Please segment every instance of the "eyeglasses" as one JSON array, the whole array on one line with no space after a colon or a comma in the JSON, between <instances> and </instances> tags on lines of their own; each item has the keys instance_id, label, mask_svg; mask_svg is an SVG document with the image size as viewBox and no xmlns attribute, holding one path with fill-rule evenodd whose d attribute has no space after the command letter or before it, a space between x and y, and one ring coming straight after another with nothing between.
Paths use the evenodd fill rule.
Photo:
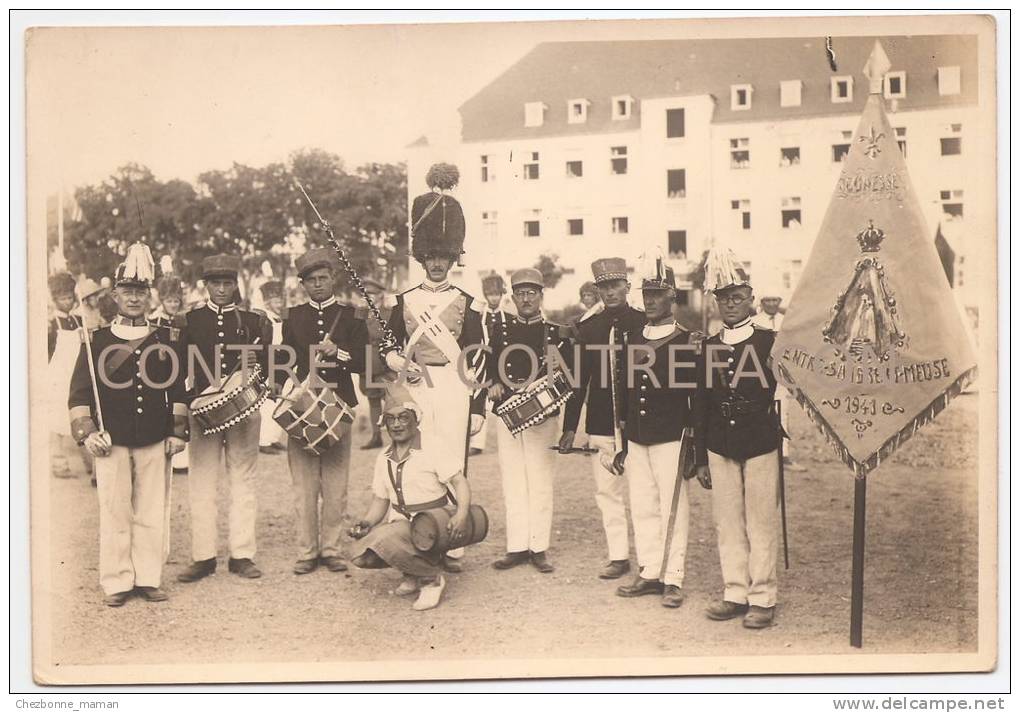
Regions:
<instances>
[{"instance_id":1,"label":"eyeglasses","mask_svg":"<svg viewBox=\"0 0 1020 713\"><path fill-rule=\"evenodd\" d=\"M513 295L521 299L534 299L540 294L538 290L532 289L515 289Z\"/></svg>"},{"instance_id":2,"label":"eyeglasses","mask_svg":"<svg viewBox=\"0 0 1020 713\"><path fill-rule=\"evenodd\" d=\"M717 303L734 306L740 304L748 299L748 295L734 294L724 296L716 296Z\"/></svg>"},{"instance_id":3,"label":"eyeglasses","mask_svg":"<svg viewBox=\"0 0 1020 713\"><path fill-rule=\"evenodd\" d=\"M404 412L394 415L390 414L384 415L383 420L384 424L389 426L398 423L402 425L409 425L413 419L413 413L409 412Z\"/></svg>"}]
</instances>

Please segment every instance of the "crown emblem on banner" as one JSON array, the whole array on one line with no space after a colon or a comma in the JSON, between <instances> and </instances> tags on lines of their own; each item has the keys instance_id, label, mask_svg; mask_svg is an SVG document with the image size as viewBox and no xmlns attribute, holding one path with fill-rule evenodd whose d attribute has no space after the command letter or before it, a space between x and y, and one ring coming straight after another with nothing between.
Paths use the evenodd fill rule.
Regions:
<instances>
[{"instance_id":1,"label":"crown emblem on banner","mask_svg":"<svg viewBox=\"0 0 1020 713\"><path fill-rule=\"evenodd\" d=\"M857 234L856 238L860 246L861 252L878 252L880 249L880 243L885 239L885 235L883 231L874 227L873 221L869 221L869 226Z\"/></svg>"}]
</instances>

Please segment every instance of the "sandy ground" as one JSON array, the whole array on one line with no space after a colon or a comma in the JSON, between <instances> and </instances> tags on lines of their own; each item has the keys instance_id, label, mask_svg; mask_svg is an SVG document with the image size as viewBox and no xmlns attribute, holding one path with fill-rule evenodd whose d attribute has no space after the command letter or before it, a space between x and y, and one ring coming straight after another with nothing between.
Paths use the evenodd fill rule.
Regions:
<instances>
[{"instance_id":1,"label":"sandy ground","mask_svg":"<svg viewBox=\"0 0 1020 713\"><path fill-rule=\"evenodd\" d=\"M153 605L134 598L119 610L103 607L98 582L98 521L96 495L86 479L51 479L53 512L52 573L53 650L59 664L169 663L437 659L758 654L853 653L848 643L853 481L799 409L793 409L791 430L806 473L787 473L791 569L780 572L780 600L775 627L753 633L739 623L707 621L703 608L721 595L722 585L708 493L695 483L691 491L691 521L684 606L674 611L661 608L657 596L626 600L613 594L619 582L603 582L595 576L604 560L604 542L587 455L558 456L553 544L549 554L556 573L544 576L527 566L500 573L489 566L503 552L504 512L493 428L486 452L471 459L470 478L476 501L488 509L492 524L489 539L469 549L464 573L451 576L442 606L426 613L413 612L409 600L391 594L399 578L392 570L331 573L323 569L300 578L290 572L296 555L291 492L285 455L261 456L257 562L265 574L261 580L244 580L227 573L225 559L225 492L221 486L221 558L218 573L196 584L179 584L175 577L189 561L188 476L173 477L172 556L163 573L170 601ZM977 395L963 395L869 479L865 622L866 651L887 653L975 651L977 646ZM355 449L349 489L349 516L359 519L369 499L370 466L378 452ZM363 415L355 432L356 446L368 439Z\"/></svg>"}]
</instances>

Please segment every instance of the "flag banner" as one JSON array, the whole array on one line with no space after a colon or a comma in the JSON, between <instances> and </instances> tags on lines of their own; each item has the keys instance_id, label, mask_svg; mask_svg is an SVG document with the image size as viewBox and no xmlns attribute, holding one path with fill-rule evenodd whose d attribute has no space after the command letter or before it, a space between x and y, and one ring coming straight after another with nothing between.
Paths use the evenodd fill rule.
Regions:
<instances>
[{"instance_id":1,"label":"flag banner","mask_svg":"<svg viewBox=\"0 0 1020 713\"><path fill-rule=\"evenodd\" d=\"M864 72L871 78L871 91L819 232L773 348L772 363L778 379L788 387L857 478L863 477L934 417L976 376L976 359L933 240L927 228L904 161L882 103L882 77L890 64L878 44Z\"/></svg>"}]
</instances>

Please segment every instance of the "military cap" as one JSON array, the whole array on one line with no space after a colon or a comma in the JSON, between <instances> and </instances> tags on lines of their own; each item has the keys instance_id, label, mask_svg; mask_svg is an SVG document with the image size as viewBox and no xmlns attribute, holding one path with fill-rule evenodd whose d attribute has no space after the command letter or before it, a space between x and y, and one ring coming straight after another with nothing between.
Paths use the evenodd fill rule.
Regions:
<instances>
[{"instance_id":1,"label":"military cap","mask_svg":"<svg viewBox=\"0 0 1020 713\"><path fill-rule=\"evenodd\" d=\"M337 264L336 254L331 248L323 247L318 248L313 248L297 258L295 264L299 277L303 279L308 274L313 271L322 268L328 268L332 271Z\"/></svg>"},{"instance_id":2,"label":"military cap","mask_svg":"<svg viewBox=\"0 0 1020 713\"><path fill-rule=\"evenodd\" d=\"M627 280L627 266L624 258L614 257L596 259L591 265L594 280L596 284L609 281L622 279Z\"/></svg>"},{"instance_id":3,"label":"military cap","mask_svg":"<svg viewBox=\"0 0 1020 713\"><path fill-rule=\"evenodd\" d=\"M202 262L202 278L205 280L215 277L231 277L236 279L241 268L241 262L239 258L234 256L222 254L205 257Z\"/></svg>"},{"instance_id":4,"label":"military cap","mask_svg":"<svg viewBox=\"0 0 1020 713\"><path fill-rule=\"evenodd\" d=\"M675 278L673 269L663 263L661 256L643 266L641 278L641 290L668 290L676 288Z\"/></svg>"},{"instance_id":5,"label":"military cap","mask_svg":"<svg viewBox=\"0 0 1020 713\"><path fill-rule=\"evenodd\" d=\"M520 286L525 285L533 285L544 289L544 282L542 273L538 270L534 268L523 268L514 272L511 277L511 288L515 289Z\"/></svg>"}]
</instances>

